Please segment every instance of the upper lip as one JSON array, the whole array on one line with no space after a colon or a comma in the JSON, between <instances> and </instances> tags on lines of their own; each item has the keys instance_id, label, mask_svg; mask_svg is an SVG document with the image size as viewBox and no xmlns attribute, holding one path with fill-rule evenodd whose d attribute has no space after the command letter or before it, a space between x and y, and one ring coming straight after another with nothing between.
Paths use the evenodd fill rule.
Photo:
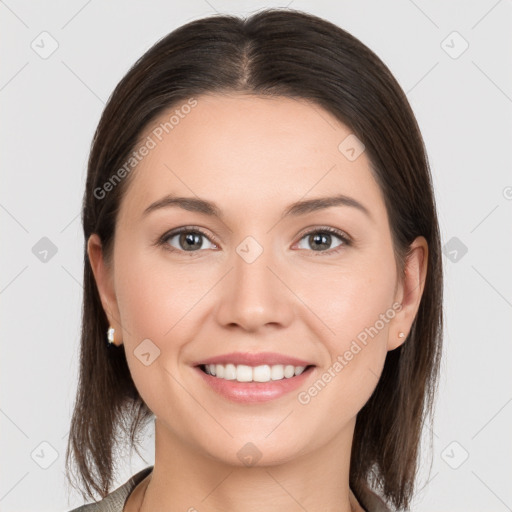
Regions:
<instances>
[{"instance_id":1,"label":"upper lip","mask_svg":"<svg viewBox=\"0 0 512 512\"><path fill-rule=\"evenodd\" d=\"M313 363L294 357L277 353L268 352L252 353L233 352L233 353L220 355L201 360L192 364L195 366L210 364L232 364L237 365L239 364L251 366L270 365L268 366L277 365L309 366L314 364Z\"/></svg>"}]
</instances>

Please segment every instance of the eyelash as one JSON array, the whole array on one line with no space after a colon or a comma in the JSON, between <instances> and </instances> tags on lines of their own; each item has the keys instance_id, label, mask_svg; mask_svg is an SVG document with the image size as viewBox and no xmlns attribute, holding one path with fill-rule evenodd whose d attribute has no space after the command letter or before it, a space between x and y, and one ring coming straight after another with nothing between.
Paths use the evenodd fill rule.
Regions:
<instances>
[{"instance_id":1,"label":"eyelash","mask_svg":"<svg viewBox=\"0 0 512 512\"><path fill-rule=\"evenodd\" d=\"M205 231L198 227L192 226L185 226L166 233L156 241L156 245L163 246L166 251L175 252L187 253L191 256L200 251L185 251L171 247L168 243L169 239L184 232L191 233L198 233L202 235L213 243L218 245L216 239L207 234ZM308 250L316 256L325 254L330 255L338 253L345 247L352 245L352 240L347 234L337 229L326 226L322 227L316 228L301 234L299 242L308 235L319 233L327 233L336 235L343 243L339 245L335 248L324 251L318 251Z\"/></svg>"}]
</instances>

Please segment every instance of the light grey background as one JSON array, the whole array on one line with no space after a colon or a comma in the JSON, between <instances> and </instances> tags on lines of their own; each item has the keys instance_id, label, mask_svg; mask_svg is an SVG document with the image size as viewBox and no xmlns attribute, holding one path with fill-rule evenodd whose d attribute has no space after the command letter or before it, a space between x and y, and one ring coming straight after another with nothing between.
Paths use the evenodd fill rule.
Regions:
<instances>
[{"instance_id":1,"label":"light grey background","mask_svg":"<svg viewBox=\"0 0 512 512\"><path fill-rule=\"evenodd\" d=\"M77 494L68 495L63 472L66 442L77 379L83 244L79 214L90 141L107 98L132 63L157 40L185 22L218 12L244 14L269 6L286 6L277 2L206 0L175 1L109 1L27 2L8 0L0 2L0 30L2 45L0 77L2 184L0 191L1 252L0 293L1 308L0 511L65 511L82 503ZM434 2L405 0L393 2L365 1L293 1L288 6L324 17L357 36L384 60L405 90L418 119L429 154L436 191L445 256L445 346L441 384L435 417L433 452L425 445L414 511L512 511L512 440L512 378L511 365L512 257L512 175L511 171L512 85L511 50L512 2L508 0ZM146 443L145 461L135 457L119 464L118 486L139 470L154 462L152 428ZM39 241L46 236L58 251L45 253L49 241ZM53 44L59 47L48 56Z\"/></svg>"}]
</instances>

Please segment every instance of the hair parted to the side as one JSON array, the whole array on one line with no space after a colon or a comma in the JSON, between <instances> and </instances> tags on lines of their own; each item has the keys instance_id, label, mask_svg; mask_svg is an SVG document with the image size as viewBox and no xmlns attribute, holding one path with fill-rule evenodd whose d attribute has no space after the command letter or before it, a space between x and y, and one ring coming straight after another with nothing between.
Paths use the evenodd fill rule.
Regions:
<instances>
[{"instance_id":1,"label":"hair parted to the side","mask_svg":"<svg viewBox=\"0 0 512 512\"><path fill-rule=\"evenodd\" d=\"M124 164L147 126L163 111L209 93L242 93L306 99L325 109L350 128L365 145L374 176L382 191L388 213L398 271L402 276L409 245L418 236L423 235L428 243L428 270L419 310L405 344L387 354L382 375L374 392L357 417L351 456L350 484L357 497L364 497L366 489L373 486L397 509L407 508L413 495L423 423L432 413L438 377L442 344L442 266L439 229L429 166L421 134L406 96L384 63L360 41L336 25L312 15L287 9L265 9L245 19L228 15L217 15L191 22L175 30L155 44L132 67L116 87L104 110L92 142L82 214L85 241L84 258L84 289L79 379L66 456L68 480L86 496L93 498L96 492L102 497L110 492L116 470L113 452L121 432L128 436L122 440L136 448L137 435L153 415L140 397L130 375L123 347L107 347L106 336L108 326L87 254L87 240L93 232L100 236L107 262L111 257L117 214L123 195L131 181L131 174L102 196L97 192ZM77 470L78 486L72 480L73 468Z\"/></svg>"}]
</instances>

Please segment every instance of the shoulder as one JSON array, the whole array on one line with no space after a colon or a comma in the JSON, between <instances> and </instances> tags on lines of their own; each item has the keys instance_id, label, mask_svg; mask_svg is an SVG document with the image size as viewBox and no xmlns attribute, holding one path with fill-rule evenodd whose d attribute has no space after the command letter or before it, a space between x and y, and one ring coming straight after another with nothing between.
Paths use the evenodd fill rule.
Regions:
<instances>
[{"instance_id":1,"label":"shoulder","mask_svg":"<svg viewBox=\"0 0 512 512\"><path fill-rule=\"evenodd\" d=\"M137 484L141 481L153 470L153 466L149 466L131 477L128 481L99 501L94 503L83 505L68 512L122 512L126 500Z\"/></svg>"}]
</instances>

